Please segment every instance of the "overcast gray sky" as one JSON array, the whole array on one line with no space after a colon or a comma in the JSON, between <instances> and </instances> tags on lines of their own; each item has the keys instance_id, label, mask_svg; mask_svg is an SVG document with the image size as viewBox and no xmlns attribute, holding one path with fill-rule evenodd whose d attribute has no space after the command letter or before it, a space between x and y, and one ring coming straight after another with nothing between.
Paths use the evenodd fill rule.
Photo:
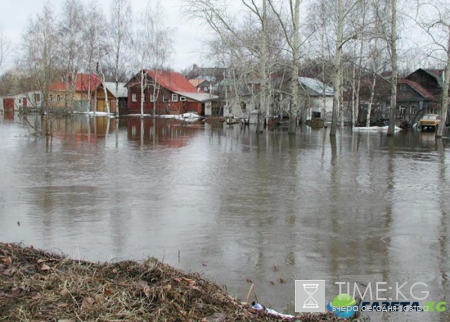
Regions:
<instances>
[{"instance_id":1,"label":"overcast gray sky","mask_svg":"<svg viewBox=\"0 0 450 322\"><path fill-rule=\"evenodd\" d=\"M173 54L170 61L170 66L176 70L183 69L195 63L201 65L201 41L199 40L202 35L198 23L192 22L186 22L181 12L181 0L162 0L161 3L166 8L167 18L166 26L176 29L173 35ZM14 45L20 43L23 32L28 24L29 18L41 12L44 4L48 1L59 11L62 6L63 0L0 0L0 26L2 26L4 33ZM148 0L130 0L132 8L134 14L144 9ZM106 17L110 11L111 0L97 0L98 4L102 7ZM81 0L85 4L93 2L93 0ZM12 67L9 61L9 65L4 67Z\"/></svg>"}]
</instances>

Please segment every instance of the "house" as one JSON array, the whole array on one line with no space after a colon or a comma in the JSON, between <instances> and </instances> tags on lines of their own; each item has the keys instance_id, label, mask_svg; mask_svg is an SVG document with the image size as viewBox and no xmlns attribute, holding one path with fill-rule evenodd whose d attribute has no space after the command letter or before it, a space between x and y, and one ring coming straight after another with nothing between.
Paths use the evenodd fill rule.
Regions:
<instances>
[{"instance_id":1,"label":"house","mask_svg":"<svg viewBox=\"0 0 450 322\"><path fill-rule=\"evenodd\" d=\"M218 97L207 93L201 92L196 88L185 78L181 74L171 71L149 70L141 70L124 85L128 90L128 100L127 107L122 114L151 114L161 115L168 114L180 114L188 112L195 112L201 115L206 115L211 108L211 102ZM143 75L144 93L142 96L141 85L141 79ZM141 96L143 100L143 111L141 111Z\"/></svg>"},{"instance_id":2,"label":"house","mask_svg":"<svg viewBox=\"0 0 450 322\"><path fill-rule=\"evenodd\" d=\"M95 89L102 83L101 78L94 74L83 74L79 73L72 77L72 74L68 75L66 79L62 79L61 81L50 84L48 90L48 107L51 109L64 109L62 108L73 110L79 112L86 112L90 110L91 94L95 93Z\"/></svg>"},{"instance_id":3,"label":"house","mask_svg":"<svg viewBox=\"0 0 450 322\"><path fill-rule=\"evenodd\" d=\"M441 108L441 98L444 76L444 71L436 69L418 69L406 77L398 79L397 84L396 119L396 123L401 123L412 124L416 123L421 116L427 113L438 113ZM377 75L374 97L373 98L371 114L371 121L375 122L389 117L390 95L390 73L385 73L382 75ZM368 108L371 95L373 76L361 77L360 101L358 123L365 123L367 108ZM344 92L345 103L348 107L351 103L351 92Z\"/></svg>"},{"instance_id":4,"label":"house","mask_svg":"<svg viewBox=\"0 0 450 322\"><path fill-rule=\"evenodd\" d=\"M404 120L410 123L414 123L423 115L427 113L438 113L441 109L441 100L444 78L444 70L434 69L422 69L420 68L415 71L404 78L398 81L397 90L397 111L396 115L398 119Z\"/></svg>"},{"instance_id":5,"label":"house","mask_svg":"<svg viewBox=\"0 0 450 322\"><path fill-rule=\"evenodd\" d=\"M31 91L14 95L7 95L0 99L0 106L2 110L10 112L17 111L25 109L28 111L35 111L41 107L41 100L42 96L40 91Z\"/></svg>"},{"instance_id":6,"label":"house","mask_svg":"<svg viewBox=\"0 0 450 322\"><path fill-rule=\"evenodd\" d=\"M119 83L116 90L116 82L102 82L97 86L96 91L91 94L93 103L91 107L91 111L102 112L107 112L107 109L105 97L105 87L110 110L108 111L111 113L116 113L116 99L118 99L119 105L119 115L122 111L126 111L126 107L128 98L128 91L124 83Z\"/></svg>"},{"instance_id":7,"label":"house","mask_svg":"<svg viewBox=\"0 0 450 322\"><path fill-rule=\"evenodd\" d=\"M200 91L202 91L208 93L213 89L210 87L214 84L210 81L205 79L189 79L189 82L196 88Z\"/></svg>"},{"instance_id":8,"label":"house","mask_svg":"<svg viewBox=\"0 0 450 322\"><path fill-rule=\"evenodd\" d=\"M299 94L302 98L301 102L304 104L303 110L305 110L307 115L307 119L316 118L321 118L328 122L331 122L332 116L333 100L334 92L333 88L323 83L319 80L315 78L303 77L299 77L298 79L300 86Z\"/></svg>"}]
</instances>

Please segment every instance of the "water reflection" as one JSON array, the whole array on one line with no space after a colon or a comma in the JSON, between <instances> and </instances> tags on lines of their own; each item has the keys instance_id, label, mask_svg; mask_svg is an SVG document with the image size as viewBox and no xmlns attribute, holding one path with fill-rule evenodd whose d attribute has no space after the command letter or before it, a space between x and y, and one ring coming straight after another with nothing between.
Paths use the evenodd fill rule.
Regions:
<instances>
[{"instance_id":1,"label":"water reflection","mask_svg":"<svg viewBox=\"0 0 450 322\"><path fill-rule=\"evenodd\" d=\"M448 139L434 140L420 133L400 133L390 138L380 133L354 133L344 130L335 138L330 138L327 130L301 130L293 137L280 128L258 135L252 127L181 123L171 119L131 118L111 119L80 117L53 120L50 127L54 134L50 141L34 135L23 119L2 120L0 126L0 169L2 177L0 184L0 237L2 241L20 241L47 249L60 249L71 256L95 260L142 259L151 255L186 270L196 271L221 284L226 284L230 293L243 298L248 290L247 279L254 281L259 299L277 310L286 311L293 308L295 279L324 279L328 281L327 297L331 298L338 290L332 286L335 281L362 282L428 282L434 300L447 299L450 268L448 229ZM447 320L445 314L426 315L429 321ZM419 321L415 315L398 315L393 319ZM42 128L42 118L29 118L30 123Z\"/></svg>"}]
</instances>

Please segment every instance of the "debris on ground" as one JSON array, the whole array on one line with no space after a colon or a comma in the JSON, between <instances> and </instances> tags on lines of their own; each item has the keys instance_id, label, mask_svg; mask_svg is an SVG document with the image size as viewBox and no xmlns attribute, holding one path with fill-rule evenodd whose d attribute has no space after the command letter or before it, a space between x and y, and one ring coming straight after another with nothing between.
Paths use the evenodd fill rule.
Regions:
<instances>
[{"instance_id":1,"label":"debris on ground","mask_svg":"<svg viewBox=\"0 0 450 322\"><path fill-rule=\"evenodd\" d=\"M129 261L114 263L93 263L85 261L74 260L64 256L16 244L0 243L0 320L9 321L128 321L191 321L214 322L237 321L277 321L284 320L271 315L265 310L258 310L228 295L224 289L196 274L187 274L153 258L141 262ZM331 313L322 314L304 314L288 320L311 321L335 321L339 320Z\"/></svg>"}]
</instances>

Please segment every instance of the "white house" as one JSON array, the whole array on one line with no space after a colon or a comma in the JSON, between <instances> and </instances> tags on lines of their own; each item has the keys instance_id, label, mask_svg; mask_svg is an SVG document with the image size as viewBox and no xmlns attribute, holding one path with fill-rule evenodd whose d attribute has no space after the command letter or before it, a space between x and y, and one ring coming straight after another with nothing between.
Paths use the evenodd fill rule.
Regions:
<instances>
[{"instance_id":1,"label":"white house","mask_svg":"<svg viewBox=\"0 0 450 322\"><path fill-rule=\"evenodd\" d=\"M14 100L14 111L18 111L22 108L26 107L30 109L35 109L41 106L41 101L42 97L41 92L37 91L29 91L31 92L22 93L14 95L7 95L0 98L0 108L3 112L5 106L4 101L7 100Z\"/></svg>"},{"instance_id":2,"label":"white house","mask_svg":"<svg viewBox=\"0 0 450 322\"><path fill-rule=\"evenodd\" d=\"M305 97L305 102L307 109L307 120L316 117L321 118L328 122L331 122L332 115L333 99L334 92L332 87L324 84L316 78L299 77L300 91L300 95Z\"/></svg>"}]
</instances>

